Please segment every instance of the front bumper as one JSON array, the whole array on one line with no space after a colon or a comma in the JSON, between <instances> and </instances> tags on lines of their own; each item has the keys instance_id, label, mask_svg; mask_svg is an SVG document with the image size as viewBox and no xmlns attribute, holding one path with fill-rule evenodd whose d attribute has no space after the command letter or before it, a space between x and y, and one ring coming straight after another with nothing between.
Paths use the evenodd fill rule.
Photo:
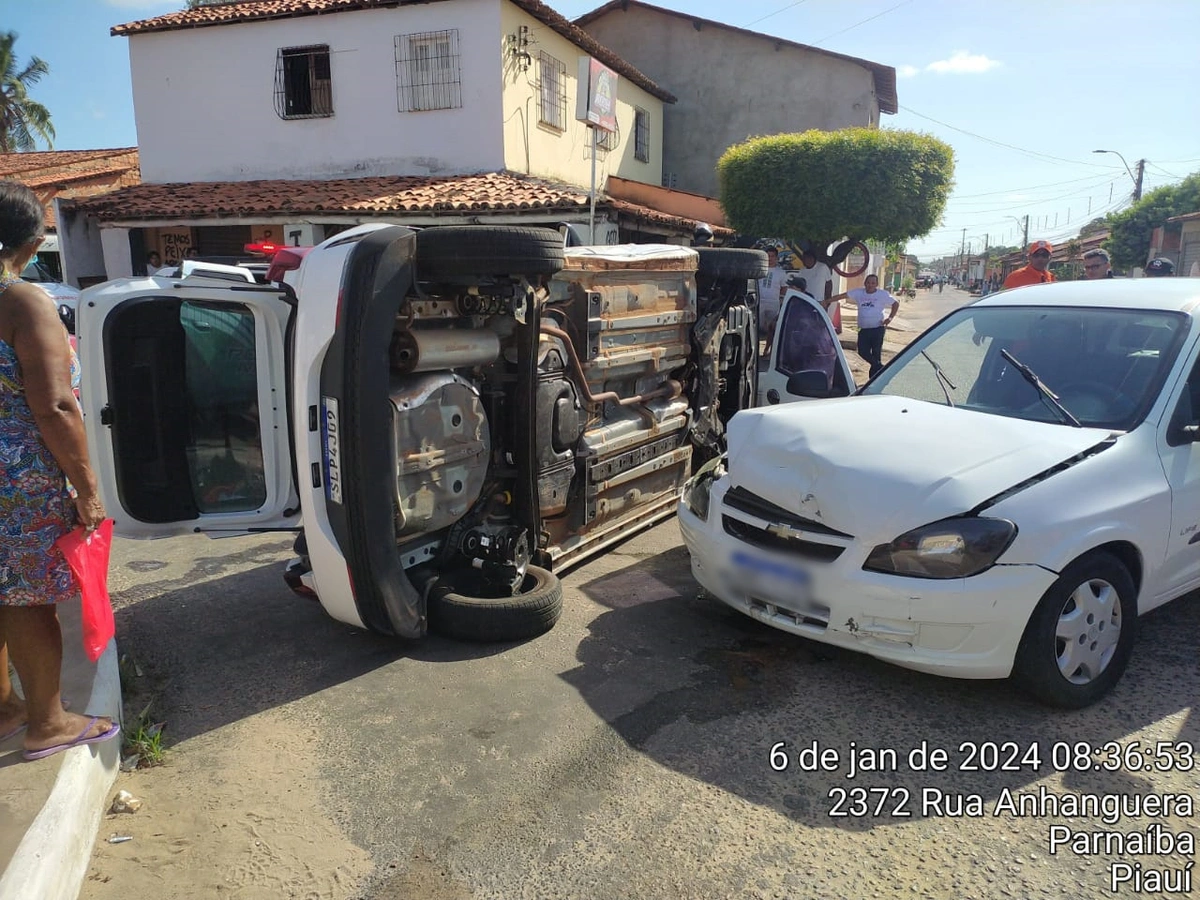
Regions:
<instances>
[{"instance_id":1,"label":"front bumper","mask_svg":"<svg viewBox=\"0 0 1200 900\"><path fill-rule=\"evenodd\" d=\"M1010 674L1018 645L1034 606L1057 577L1052 571L1033 565L999 565L968 579L937 580L888 575L863 570L862 565L871 549L854 540L804 534L804 541L841 549L834 560L815 561L784 551L747 542L726 532L725 516L762 530L774 524L723 504L729 481L723 478L712 486L707 520L700 519L681 502L677 520L690 555L693 577L710 593L732 607L768 625L804 637L868 654L910 669L959 678L1004 678Z\"/></svg>"}]
</instances>

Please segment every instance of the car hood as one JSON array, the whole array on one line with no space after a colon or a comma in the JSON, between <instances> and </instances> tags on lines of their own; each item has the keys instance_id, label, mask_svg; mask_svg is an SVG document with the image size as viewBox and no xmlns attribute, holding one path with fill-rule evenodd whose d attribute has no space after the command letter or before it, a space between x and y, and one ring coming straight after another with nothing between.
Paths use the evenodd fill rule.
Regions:
<instances>
[{"instance_id":1,"label":"car hood","mask_svg":"<svg viewBox=\"0 0 1200 900\"><path fill-rule=\"evenodd\" d=\"M50 296L58 304L66 303L69 305L74 306L79 296L79 291L69 285L57 282L30 282Z\"/></svg>"},{"instance_id":2,"label":"car hood","mask_svg":"<svg viewBox=\"0 0 1200 900\"><path fill-rule=\"evenodd\" d=\"M800 516L873 543L889 542L911 528L963 513L1015 485L1104 442L1112 433L1103 429L1081 428L1003 417L894 396L874 395L743 410L731 420L728 432L730 482Z\"/></svg>"}]
</instances>

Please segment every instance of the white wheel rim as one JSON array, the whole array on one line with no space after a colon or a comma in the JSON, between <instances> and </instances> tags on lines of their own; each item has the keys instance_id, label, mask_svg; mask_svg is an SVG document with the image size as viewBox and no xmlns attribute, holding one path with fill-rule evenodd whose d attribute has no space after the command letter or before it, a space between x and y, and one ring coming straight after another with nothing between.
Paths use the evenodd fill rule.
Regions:
<instances>
[{"instance_id":1,"label":"white wheel rim","mask_svg":"<svg viewBox=\"0 0 1200 900\"><path fill-rule=\"evenodd\" d=\"M1118 645L1122 623L1120 598L1116 589L1104 579L1096 578L1081 583L1067 599L1060 613L1056 629L1056 659L1060 673L1072 684L1085 685L1096 679L1109 665Z\"/></svg>"}]
</instances>

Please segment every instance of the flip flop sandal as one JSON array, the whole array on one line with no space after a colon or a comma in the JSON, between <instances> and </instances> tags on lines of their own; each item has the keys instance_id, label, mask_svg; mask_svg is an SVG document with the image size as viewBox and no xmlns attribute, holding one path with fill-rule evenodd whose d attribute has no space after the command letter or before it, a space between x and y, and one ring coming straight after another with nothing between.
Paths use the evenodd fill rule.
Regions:
<instances>
[{"instance_id":1,"label":"flip flop sandal","mask_svg":"<svg viewBox=\"0 0 1200 900\"><path fill-rule=\"evenodd\" d=\"M114 722L110 728L100 734L90 737L85 737L101 717L97 716L92 716L77 738L69 742L34 751L27 750L23 751L23 758L28 761L43 759L74 747L82 746L104 742L113 738L120 732L120 725Z\"/></svg>"},{"instance_id":2,"label":"flip flop sandal","mask_svg":"<svg viewBox=\"0 0 1200 900\"><path fill-rule=\"evenodd\" d=\"M0 744L22 733L27 728L27 723L22 723L4 734L0 736ZM64 698L62 705L63 710L66 711L70 709L70 702Z\"/></svg>"}]
</instances>

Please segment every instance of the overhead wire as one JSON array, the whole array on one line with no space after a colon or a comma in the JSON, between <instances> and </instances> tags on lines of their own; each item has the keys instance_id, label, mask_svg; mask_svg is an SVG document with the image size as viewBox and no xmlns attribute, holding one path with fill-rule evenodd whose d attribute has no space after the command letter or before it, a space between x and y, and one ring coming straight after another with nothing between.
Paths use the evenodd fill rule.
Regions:
<instances>
[{"instance_id":1,"label":"overhead wire","mask_svg":"<svg viewBox=\"0 0 1200 900\"><path fill-rule=\"evenodd\" d=\"M1012 150L1033 157L1073 165L1107 169L1112 169L1112 166L1078 160L1071 160L1030 150L989 138L931 117L903 105L898 105L900 109L939 125L994 145Z\"/></svg>"},{"instance_id":2,"label":"overhead wire","mask_svg":"<svg viewBox=\"0 0 1200 900\"><path fill-rule=\"evenodd\" d=\"M764 21L801 4L808 0L795 0L795 1L773 12L752 21L742 26L743 28L747 28L760 22Z\"/></svg>"},{"instance_id":3,"label":"overhead wire","mask_svg":"<svg viewBox=\"0 0 1200 900\"><path fill-rule=\"evenodd\" d=\"M827 40L845 33L891 12L913 2L913 0L901 0L903 1L879 13L868 18L855 23L837 32L831 34L811 44L811 46L819 46Z\"/></svg>"}]
</instances>

